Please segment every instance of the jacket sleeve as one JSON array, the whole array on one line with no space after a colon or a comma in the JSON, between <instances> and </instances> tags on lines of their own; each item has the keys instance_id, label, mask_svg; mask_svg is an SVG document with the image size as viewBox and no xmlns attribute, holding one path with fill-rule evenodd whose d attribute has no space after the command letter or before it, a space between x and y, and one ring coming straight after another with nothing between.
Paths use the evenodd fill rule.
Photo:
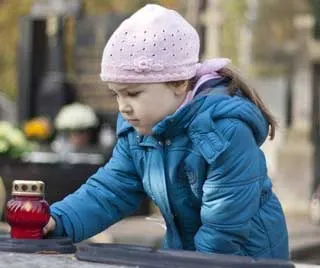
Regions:
<instances>
[{"instance_id":1,"label":"jacket sleeve","mask_svg":"<svg viewBox=\"0 0 320 268\"><path fill-rule=\"evenodd\" d=\"M61 201L54 203L51 207L51 214L56 221L56 228L52 236L67 236L71 238L76 242L83 240L102 231L114 223L120 220L124 217L134 212L139 206L144 196L143 186L141 181L137 174L134 164L129 151L129 147L127 137L120 137L113 151L112 157L104 167L99 168L97 172L88 179L78 190L71 194Z\"/></svg>"},{"instance_id":2,"label":"jacket sleeve","mask_svg":"<svg viewBox=\"0 0 320 268\"><path fill-rule=\"evenodd\" d=\"M197 251L237 255L246 255L243 246L250 233L250 223L253 216L259 208L262 179L262 174L266 174L266 169L264 163L259 163L265 157L260 157L262 153L258 147L251 131L245 124L240 121L235 120L226 124L226 119L221 122L216 124L219 128L223 137L228 145L222 153L213 161L209 163L207 178L203 185L203 192L201 210L201 226L198 230L195 237L195 245Z\"/></svg>"}]
</instances>

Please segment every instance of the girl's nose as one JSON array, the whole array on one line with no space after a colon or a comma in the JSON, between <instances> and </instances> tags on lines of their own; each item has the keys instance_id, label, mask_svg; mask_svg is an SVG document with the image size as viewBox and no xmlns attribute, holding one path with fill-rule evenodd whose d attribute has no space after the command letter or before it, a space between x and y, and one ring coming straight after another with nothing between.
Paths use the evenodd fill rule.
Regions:
<instances>
[{"instance_id":1,"label":"girl's nose","mask_svg":"<svg viewBox=\"0 0 320 268\"><path fill-rule=\"evenodd\" d=\"M119 112L124 113L128 113L132 112L132 108L130 104L127 102L122 100L118 100Z\"/></svg>"}]
</instances>

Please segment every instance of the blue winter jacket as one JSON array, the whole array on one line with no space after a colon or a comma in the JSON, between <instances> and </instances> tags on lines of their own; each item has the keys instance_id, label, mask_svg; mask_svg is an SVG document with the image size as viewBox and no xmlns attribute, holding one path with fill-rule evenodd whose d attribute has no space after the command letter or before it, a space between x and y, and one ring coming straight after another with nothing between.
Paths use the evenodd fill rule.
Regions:
<instances>
[{"instance_id":1,"label":"blue winter jacket","mask_svg":"<svg viewBox=\"0 0 320 268\"><path fill-rule=\"evenodd\" d=\"M223 79L215 79L206 83L198 95L188 104L154 126L152 136L140 136L120 115L117 124L118 139L111 160L87 180L77 191L51 206L51 212L58 225L53 234L58 236L65 235L70 237L75 241L80 241L100 232L125 217L133 213L139 206L146 193L159 208L167 225L167 230L164 242L164 248L193 250L216 253L272 258L288 259L288 237L285 220L280 203L272 191L272 184L268 176L265 157L259 147L266 139L268 132L268 124L259 109L251 102L241 95L229 96L226 89L229 80Z\"/></svg>"}]
</instances>

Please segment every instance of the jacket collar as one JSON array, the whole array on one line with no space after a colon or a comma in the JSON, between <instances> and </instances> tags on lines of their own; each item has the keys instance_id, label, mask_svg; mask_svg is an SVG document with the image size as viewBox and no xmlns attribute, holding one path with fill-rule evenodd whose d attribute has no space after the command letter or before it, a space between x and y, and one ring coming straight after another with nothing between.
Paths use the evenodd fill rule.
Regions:
<instances>
[{"instance_id":1,"label":"jacket collar","mask_svg":"<svg viewBox=\"0 0 320 268\"><path fill-rule=\"evenodd\" d=\"M131 125L125 120L121 114L122 113L118 113L117 124L116 131L116 135L119 136L132 129L134 129L132 125Z\"/></svg>"},{"instance_id":2,"label":"jacket collar","mask_svg":"<svg viewBox=\"0 0 320 268\"><path fill-rule=\"evenodd\" d=\"M177 110L174 114L168 116L153 127L153 133L158 136L162 136L167 137L174 136L182 130L187 129L192 121L194 121L198 114L210 108L206 102L207 96L209 95L214 96L227 97L228 95L226 88L229 82L229 80L225 78L221 78L217 79L213 79L206 82L199 88L198 93L192 100L181 108Z\"/></svg>"}]
</instances>

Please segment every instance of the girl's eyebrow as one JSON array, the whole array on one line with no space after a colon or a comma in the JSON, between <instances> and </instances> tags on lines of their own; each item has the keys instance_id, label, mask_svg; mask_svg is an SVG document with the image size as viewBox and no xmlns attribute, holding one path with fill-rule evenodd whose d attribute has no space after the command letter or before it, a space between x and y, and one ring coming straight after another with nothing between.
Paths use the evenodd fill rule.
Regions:
<instances>
[{"instance_id":1,"label":"girl's eyebrow","mask_svg":"<svg viewBox=\"0 0 320 268\"><path fill-rule=\"evenodd\" d=\"M126 85L122 87L118 88L113 88L109 86L108 85L109 90L116 91L124 91L137 88L139 85L137 84L133 84L131 85Z\"/></svg>"}]
</instances>

